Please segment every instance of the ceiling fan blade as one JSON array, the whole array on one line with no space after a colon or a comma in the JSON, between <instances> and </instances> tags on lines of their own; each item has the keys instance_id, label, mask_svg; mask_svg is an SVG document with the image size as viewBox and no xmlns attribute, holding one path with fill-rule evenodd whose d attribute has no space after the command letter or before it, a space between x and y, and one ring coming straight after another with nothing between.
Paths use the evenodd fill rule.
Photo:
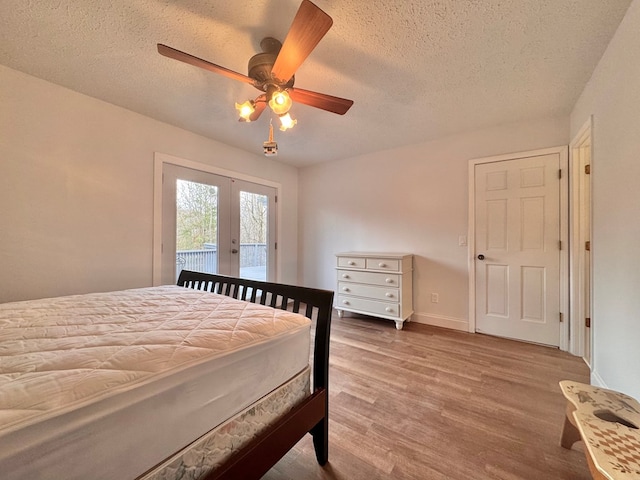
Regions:
<instances>
[{"instance_id":1,"label":"ceiling fan blade","mask_svg":"<svg viewBox=\"0 0 640 480\"><path fill-rule=\"evenodd\" d=\"M215 64L165 45L161 44L157 44L157 48L159 53L167 57L216 73L220 74L229 78L254 85L254 80L247 76Z\"/></svg>"},{"instance_id":2,"label":"ceiling fan blade","mask_svg":"<svg viewBox=\"0 0 640 480\"><path fill-rule=\"evenodd\" d=\"M288 89L288 91L293 101L328 111L337 114L344 115L350 108L354 102L350 100L307 90L295 88Z\"/></svg>"},{"instance_id":3,"label":"ceiling fan blade","mask_svg":"<svg viewBox=\"0 0 640 480\"><path fill-rule=\"evenodd\" d=\"M272 69L272 75L283 83L287 83L296 71L331 27L333 22L332 18L309 0L303 0L293 21Z\"/></svg>"}]
</instances>

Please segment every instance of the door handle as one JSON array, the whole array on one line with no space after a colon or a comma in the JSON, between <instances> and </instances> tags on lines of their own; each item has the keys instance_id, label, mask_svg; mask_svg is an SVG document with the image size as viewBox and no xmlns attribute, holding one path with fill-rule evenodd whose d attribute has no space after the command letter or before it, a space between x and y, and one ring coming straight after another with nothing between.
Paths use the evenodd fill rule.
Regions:
<instances>
[{"instance_id":1,"label":"door handle","mask_svg":"<svg viewBox=\"0 0 640 480\"><path fill-rule=\"evenodd\" d=\"M236 249L232 249L231 252L233 254L237 254L238 252L238 250Z\"/></svg>"},{"instance_id":2,"label":"door handle","mask_svg":"<svg viewBox=\"0 0 640 480\"><path fill-rule=\"evenodd\" d=\"M480 254L476 257L480 260L484 260L485 258L486 257L482 254Z\"/></svg>"}]
</instances>

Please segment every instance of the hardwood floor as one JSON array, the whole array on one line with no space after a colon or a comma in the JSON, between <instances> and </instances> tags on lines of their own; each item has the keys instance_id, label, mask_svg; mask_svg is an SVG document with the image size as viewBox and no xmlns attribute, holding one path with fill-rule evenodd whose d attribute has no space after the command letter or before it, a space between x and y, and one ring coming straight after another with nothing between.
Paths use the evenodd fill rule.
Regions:
<instances>
[{"instance_id":1,"label":"hardwood floor","mask_svg":"<svg viewBox=\"0 0 640 480\"><path fill-rule=\"evenodd\" d=\"M588 370L582 360L555 349L476 334L471 334L410 323L401 331L396 330L393 322L351 315L341 319L334 316L332 327L330 381L330 441L329 462L323 469L316 462L309 434L264 476L266 480L305 479L372 480L378 479L447 480L465 479L544 480L552 479L585 480L591 479L580 441L570 451L560 447L559 442L566 404L557 382L566 379L589 383Z\"/></svg>"}]
</instances>

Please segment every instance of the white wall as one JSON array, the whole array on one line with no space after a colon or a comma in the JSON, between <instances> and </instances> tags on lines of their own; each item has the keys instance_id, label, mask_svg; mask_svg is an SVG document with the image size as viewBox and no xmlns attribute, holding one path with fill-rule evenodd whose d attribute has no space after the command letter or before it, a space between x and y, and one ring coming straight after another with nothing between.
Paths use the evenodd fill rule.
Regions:
<instances>
[{"instance_id":1,"label":"white wall","mask_svg":"<svg viewBox=\"0 0 640 480\"><path fill-rule=\"evenodd\" d=\"M640 0L634 0L620 26L571 114L571 136L575 135L583 123L593 114L593 157L592 161L593 203L593 231L592 244L593 276L593 297L592 326L594 340L592 381L623 392L640 399L640 193L640 17Z\"/></svg>"},{"instance_id":2,"label":"white wall","mask_svg":"<svg viewBox=\"0 0 640 480\"><path fill-rule=\"evenodd\" d=\"M308 167L301 170L299 182L300 212L300 259L302 283L324 288L335 288L335 253L342 251L354 250L375 251L402 251L414 254L414 320L422 322L466 330L468 323L468 248L458 246L458 236L467 234L468 202L468 160L475 158L562 145L569 141L568 117L502 126L450 137L427 143L378 152L360 157ZM439 304L430 303L431 292L439 293Z\"/></svg>"},{"instance_id":3,"label":"white wall","mask_svg":"<svg viewBox=\"0 0 640 480\"><path fill-rule=\"evenodd\" d=\"M297 280L297 169L275 162L260 155L253 155L7 68L0 65L0 235L0 302L152 285L153 193L153 164L155 151L274 181L282 184L279 250L279 280L292 283Z\"/></svg>"}]
</instances>

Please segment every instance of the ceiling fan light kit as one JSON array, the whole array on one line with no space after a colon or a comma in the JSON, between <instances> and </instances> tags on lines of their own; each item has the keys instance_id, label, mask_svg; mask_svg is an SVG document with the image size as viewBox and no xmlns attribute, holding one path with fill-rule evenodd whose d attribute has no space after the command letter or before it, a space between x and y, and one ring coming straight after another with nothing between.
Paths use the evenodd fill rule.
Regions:
<instances>
[{"instance_id":1,"label":"ceiling fan light kit","mask_svg":"<svg viewBox=\"0 0 640 480\"><path fill-rule=\"evenodd\" d=\"M280 129L281 131L285 131L291 128L297 124L297 120L292 118L290 114L288 113L279 116L281 123Z\"/></svg>"},{"instance_id":2,"label":"ceiling fan light kit","mask_svg":"<svg viewBox=\"0 0 640 480\"><path fill-rule=\"evenodd\" d=\"M250 58L248 65L248 76L239 73L162 44L157 45L159 53L170 58L220 74L229 78L253 85L257 89L264 92L256 98L235 106L241 121L248 122L257 120L267 105L280 120L282 132L291 128L298 122L291 117L289 111L294 101L330 112L342 115L353 105L353 101L325 94L294 88L295 76L296 71L332 26L333 19L309 0L303 0L296 14L283 43L271 37L265 37L259 45L263 51Z\"/></svg>"},{"instance_id":3,"label":"ceiling fan light kit","mask_svg":"<svg viewBox=\"0 0 640 480\"><path fill-rule=\"evenodd\" d=\"M250 119L251 115L255 112L255 101L251 100L248 100L241 104L235 103L235 107L239 115L241 120L246 122L251 121Z\"/></svg>"},{"instance_id":4,"label":"ceiling fan light kit","mask_svg":"<svg viewBox=\"0 0 640 480\"><path fill-rule=\"evenodd\" d=\"M267 92L267 98L270 98L269 103L268 101L270 107L275 114L280 116L288 113L292 105L292 100L287 91L285 90L279 90L278 87L273 86L273 91L270 95L269 91L271 90L272 86L270 86Z\"/></svg>"}]
</instances>

